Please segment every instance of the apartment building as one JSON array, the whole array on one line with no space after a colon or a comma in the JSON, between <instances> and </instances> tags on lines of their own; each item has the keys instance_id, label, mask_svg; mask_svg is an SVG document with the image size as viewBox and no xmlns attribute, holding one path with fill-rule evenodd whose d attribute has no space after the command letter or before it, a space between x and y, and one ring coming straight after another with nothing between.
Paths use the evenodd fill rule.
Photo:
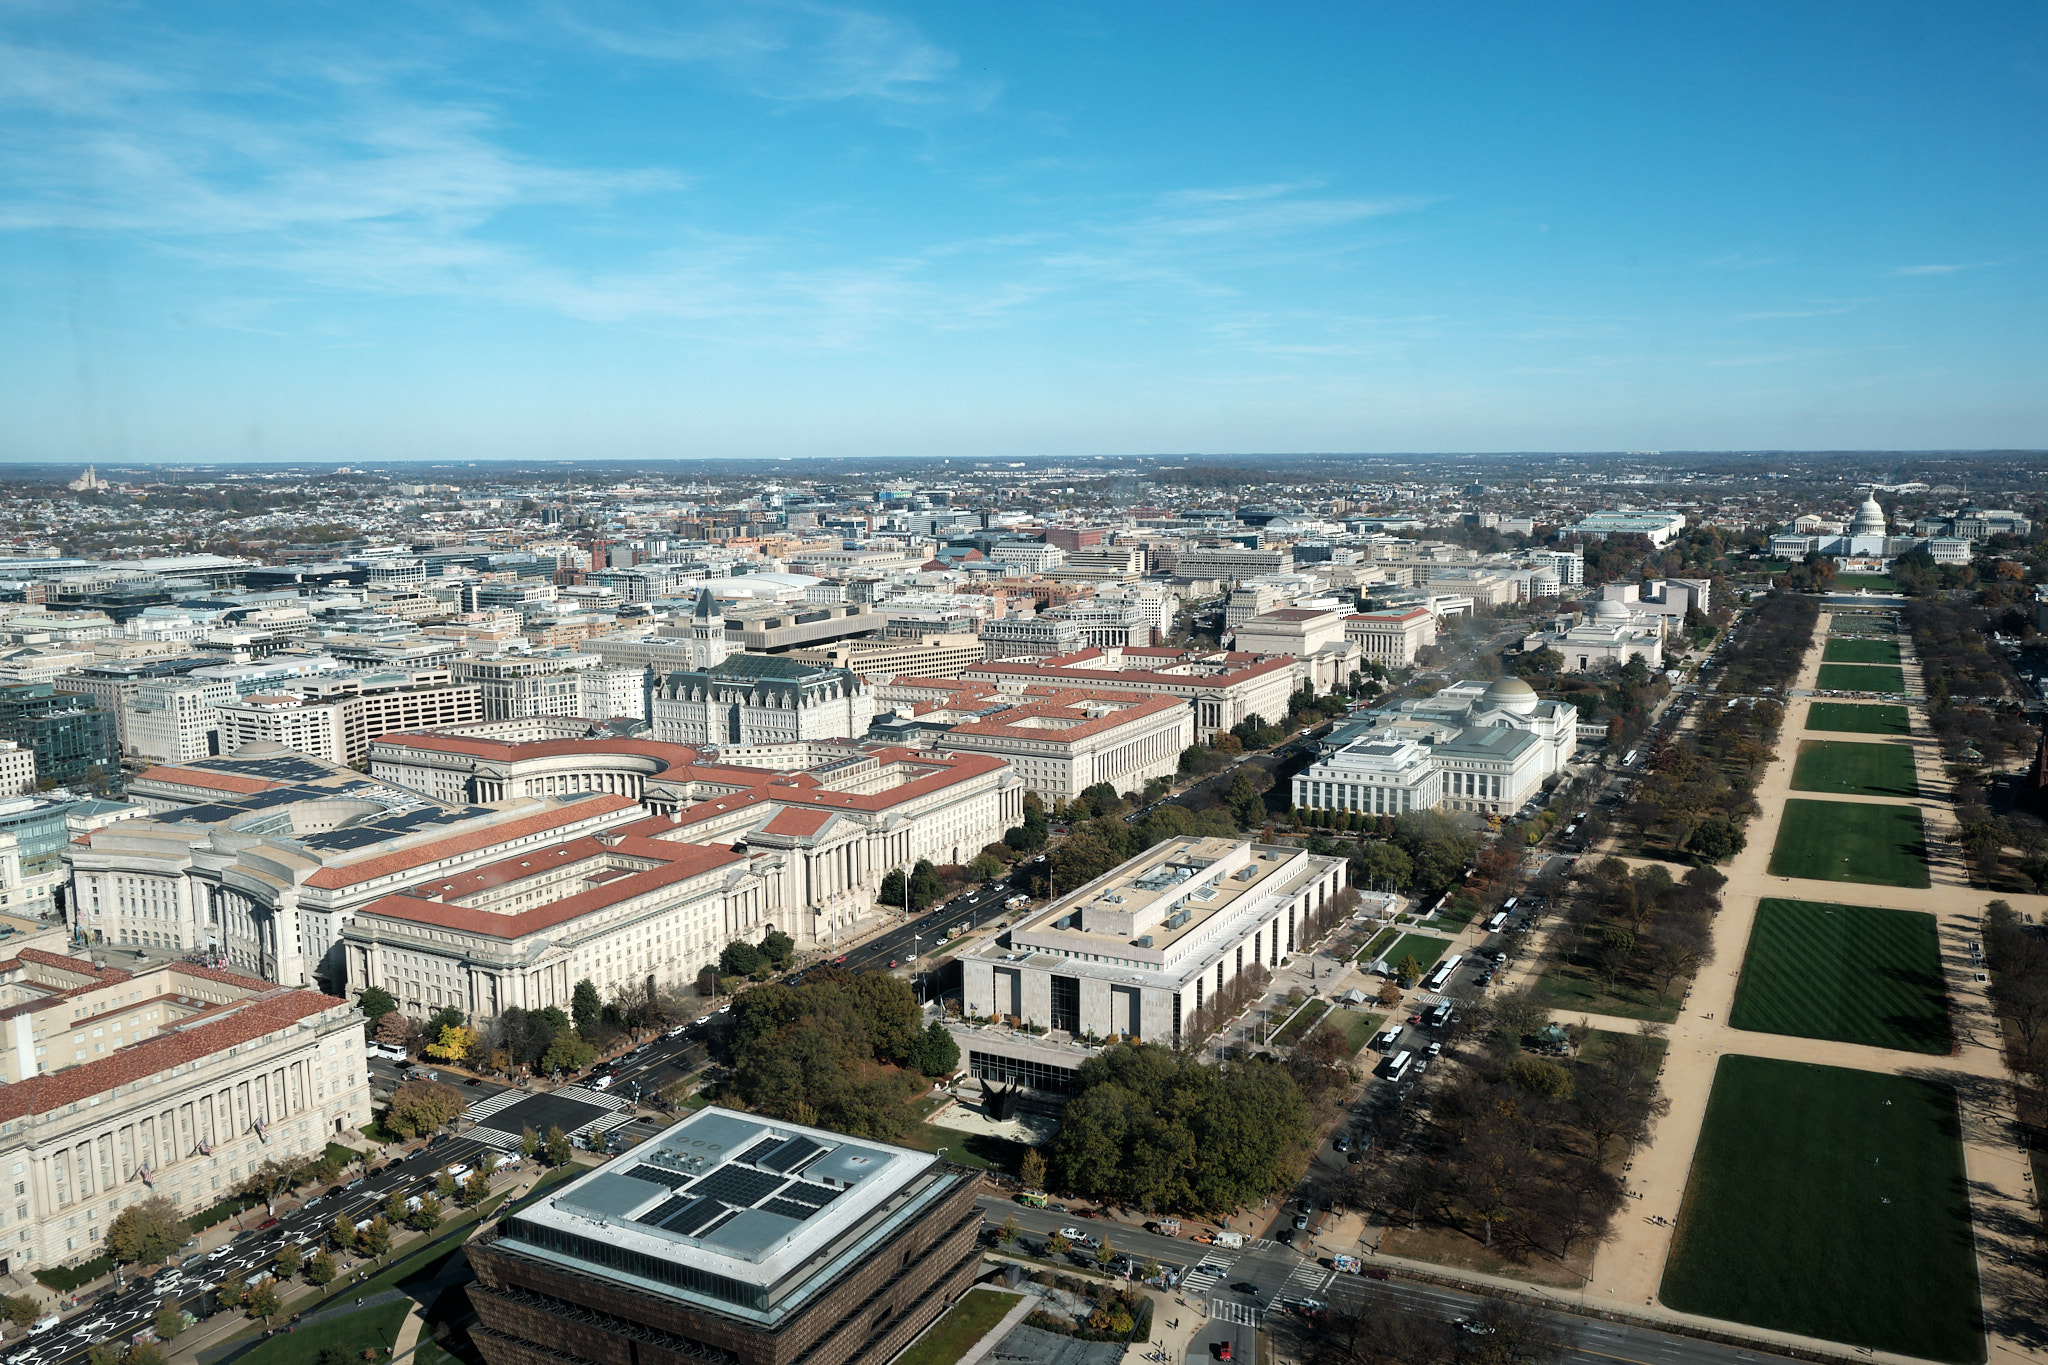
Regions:
<instances>
[{"instance_id":1,"label":"apartment building","mask_svg":"<svg viewBox=\"0 0 2048 1365\"><path fill-rule=\"evenodd\" d=\"M936 633L920 635L911 639L891 638L849 641L823 648L795 650L784 656L795 662L826 668L842 669L866 681L884 681L901 673L947 675L984 658L983 640L971 633Z\"/></svg>"},{"instance_id":2,"label":"apartment building","mask_svg":"<svg viewBox=\"0 0 2048 1365\"><path fill-rule=\"evenodd\" d=\"M11 740L0 740L0 797L9 797L33 792L37 784L35 753Z\"/></svg>"},{"instance_id":3,"label":"apartment building","mask_svg":"<svg viewBox=\"0 0 2048 1365\"><path fill-rule=\"evenodd\" d=\"M223 679L189 675L149 679L123 705L127 752L157 763L181 763L223 752L219 707L236 701L233 685Z\"/></svg>"},{"instance_id":4,"label":"apartment building","mask_svg":"<svg viewBox=\"0 0 2048 1365\"><path fill-rule=\"evenodd\" d=\"M496 655L455 661L449 666L453 681L478 687L483 720L504 720L546 716L606 719L617 717L645 718L644 674L641 669L608 663L596 654L547 654L539 655Z\"/></svg>"},{"instance_id":5,"label":"apartment building","mask_svg":"<svg viewBox=\"0 0 2048 1365\"><path fill-rule=\"evenodd\" d=\"M14 1185L14 1197L0 1204L0 1274L82 1263L102 1254L106 1228L123 1207L162 1194L189 1215L217 1202L267 1158L317 1153L332 1135L365 1125L371 1113L361 1014L341 999L306 990L278 991L271 983L176 960L121 970L90 960L24 948L0 964L0 1156Z\"/></svg>"}]
</instances>

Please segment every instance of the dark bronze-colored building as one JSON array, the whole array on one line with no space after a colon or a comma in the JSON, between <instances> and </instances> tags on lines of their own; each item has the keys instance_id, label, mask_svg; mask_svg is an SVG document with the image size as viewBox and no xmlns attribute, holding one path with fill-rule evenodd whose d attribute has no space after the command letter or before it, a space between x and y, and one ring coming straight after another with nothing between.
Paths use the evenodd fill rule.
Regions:
<instances>
[{"instance_id":1,"label":"dark bronze-colored building","mask_svg":"<svg viewBox=\"0 0 2048 1365\"><path fill-rule=\"evenodd\" d=\"M980 1263L973 1177L925 1153L711 1107L692 1115L659 1136L513 1216L469 1248L477 1345L488 1365L882 1365L967 1291Z\"/></svg>"}]
</instances>

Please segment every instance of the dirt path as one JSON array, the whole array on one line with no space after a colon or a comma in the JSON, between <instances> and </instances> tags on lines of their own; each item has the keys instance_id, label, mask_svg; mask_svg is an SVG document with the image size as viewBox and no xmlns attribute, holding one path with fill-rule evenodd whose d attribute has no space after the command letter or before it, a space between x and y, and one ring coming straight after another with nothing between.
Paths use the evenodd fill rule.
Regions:
<instances>
[{"instance_id":1,"label":"dirt path","mask_svg":"<svg viewBox=\"0 0 2048 1365\"><path fill-rule=\"evenodd\" d=\"M1721 1323L1674 1312L1655 1302L1674 1228L1652 1220L1676 1218L1718 1061L1722 1055L1741 1054L1941 1079L1956 1085L1963 1106L1966 1161L1976 1219L1991 1361L2041 1360L2042 1354L2011 1331L2030 1327L2006 1257L2024 1231L2034 1225L2032 1190L1993 1022L1967 951L1990 893L1967 887L1954 836L1956 828L1938 750L1914 702L1912 746L1922 795L1916 801L1928 829L1932 886L1923 890L1774 877L1766 870L1788 796L1847 801L1874 799L1794 792L1789 784L1800 741L1813 738L1899 743L1899 738L1806 730L1805 724L1830 618L1823 613L1788 704L1777 751L1756 792L1763 814L1752 823L1746 848L1733 860L1714 932L1715 961L1696 982L1676 1022L1662 1029L1670 1041L1661 1085L1672 1109L1633 1156L1628 1182L1640 1194L1618 1218L1618 1233L1596 1256L1585 1296L1710 1327ZM1959 1043L1954 1056L1936 1057L1845 1043L1734 1030L1727 1022L1758 902L1765 897L1787 897L1931 912L1937 917ZM2007 897L2028 914L2048 910L2048 897ZM1590 1019L1596 1027L1634 1031L1634 1020ZM1917 660L1907 658L1908 689L1918 696L1920 676ZM1812 1342L1815 1347L1840 1352L1840 1343ZM1790 1342L1799 1338L1749 1329Z\"/></svg>"}]
</instances>

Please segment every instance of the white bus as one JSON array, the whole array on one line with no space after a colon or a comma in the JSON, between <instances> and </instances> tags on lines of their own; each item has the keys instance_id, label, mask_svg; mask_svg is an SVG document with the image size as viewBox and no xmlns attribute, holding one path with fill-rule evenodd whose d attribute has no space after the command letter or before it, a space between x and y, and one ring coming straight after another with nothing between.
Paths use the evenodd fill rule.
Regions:
<instances>
[{"instance_id":1,"label":"white bus","mask_svg":"<svg viewBox=\"0 0 2048 1365\"><path fill-rule=\"evenodd\" d=\"M1426 977L1423 984L1424 989L1432 991L1441 990L1462 961L1462 955L1452 955L1437 964Z\"/></svg>"},{"instance_id":2,"label":"white bus","mask_svg":"<svg viewBox=\"0 0 2048 1365\"><path fill-rule=\"evenodd\" d=\"M399 1062L407 1061L407 1052L401 1047L392 1044L372 1043L366 1047L366 1052L369 1056Z\"/></svg>"},{"instance_id":3,"label":"white bus","mask_svg":"<svg viewBox=\"0 0 2048 1365\"><path fill-rule=\"evenodd\" d=\"M1385 1075L1388 1080L1398 1082L1405 1074L1412 1063L1414 1055L1412 1051L1404 1049L1390 1059L1385 1066Z\"/></svg>"},{"instance_id":4,"label":"white bus","mask_svg":"<svg viewBox=\"0 0 2048 1365\"><path fill-rule=\"evenodd\" d=\"M1504 909L1490 918L1486 926L1486 933L1499 933L1510 918L1510 912Z\"/></svg>"},{"instance_id":5,"label":"white bus","mask_svg":"<svg viewBox=\"0 0 2048 1365\"><path fill-rule=\"evenodd\" d=\"M1518 904L1519 897L1511 897L1502 904L1501 909L1504 912L1513 912Z\"/></svg>"}]
</instances>

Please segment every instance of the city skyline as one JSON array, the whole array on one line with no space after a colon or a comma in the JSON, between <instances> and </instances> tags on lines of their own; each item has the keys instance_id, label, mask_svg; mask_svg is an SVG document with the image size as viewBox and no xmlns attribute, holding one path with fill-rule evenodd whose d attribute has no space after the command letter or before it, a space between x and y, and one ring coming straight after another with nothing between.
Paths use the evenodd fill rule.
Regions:
<instances>
[{"instance_id":1,"label":"city skyline","mask_svg":"<svg viewBox=\"0 0 2048 1365\"><path fill-rule=\"evenodd\" d=\"M230 10L18 11L3 22L1 265L8 461L99 463L871 457L1029 458L1186 452L2035 448L2048 443L2040 323L2042 15L2016 5L1932 16L1894 6L1645 16L1618 8L1533 17L1494 5L1429 16L1335 10L1264 25L1220 7L963 15L932 6L761 5L740 10L603 7L269 17Z\"/></svg>"}]
</instances>

